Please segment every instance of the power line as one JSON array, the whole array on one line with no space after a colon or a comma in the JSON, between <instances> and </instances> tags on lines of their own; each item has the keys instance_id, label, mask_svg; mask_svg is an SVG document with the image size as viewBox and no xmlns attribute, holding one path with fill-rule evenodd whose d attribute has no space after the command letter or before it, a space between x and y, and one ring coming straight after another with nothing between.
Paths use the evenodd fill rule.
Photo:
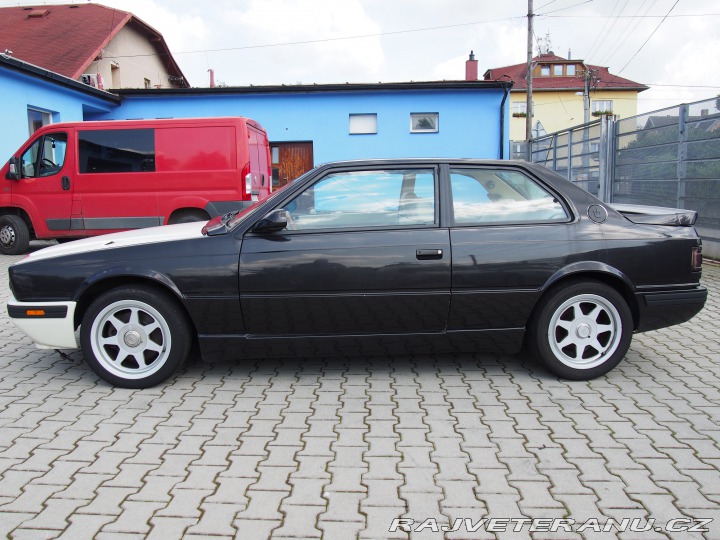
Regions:
<instances>
[{"instance_id":1,"label":"power line","mask_svg":"<svg viewBox=\"0 0 720 540\"><path fill-rule=\"evenodd\" d=\"M192 54L204 52L219 52L277 47L299 45L369 38L411 33L437 30L492 23L524 19L526 16L517 16L498 19L454 24L422 28L393 31L359 35L298 41L267 44L232 47L174 52L173 55L186 54ZM143 54L118 56L114 58L157 56L158 54Z\"/></svg>"},{"instance_id":2,"label":"power line","mask_svg":"<svg viewBox=\"0 0 720 540\"><path fill-rule=\"evenodd\" d=\"M613 18L613 15L619 4L621 0L617 0L609 16L606 20L589 49L585 56L589 59L595 50L595 46L602 37L601 44L607 36L605 30L607 26Z\"/></svg>"},{"instance_id":3,"label":"power line","mask_svg":"<svg viewBox=\"0 0 720 540\"><path fill-rule=\"evenodd\" d=\"M680 0L676 0L675 2L666 15L658 24L650 35L625 65L617 74L619 76L623 71L632 61L640 52L653 36L657 31L673 10L676 7Z\"/></svg>"},{"instance_id":4,"label":"power line","mask_svg":"<svg viewBox=\"0 0 720 540\"><path fill-rule=\"evenodd\" d=\"M172 52L173 55L188 54L193 54L205 52L222 52L238 50L245 50L289 46L310 44L369 38L429 31L446 29L485 24L509 21L515 21L525 19L525 16L515 16L489 20L459 23L447 25L392 31L367 34L310 40L253 45L220 48ZM555 13L592 2L593 0L586 0L579 3L557 9L547 13ZM150 56L158 56L157 54L150 53L143 54L116 56L113 58L147 57ZM547 16L547 14L536 15L539 16Z\"/></svg>"},{"instance_id":5,"label":"power line","mask_svg":"<svg viewBox=\"0 0 720 540\"><path fill-rule=\"evenodd\" d=\"M608 61L614 57L617 52L634 33L643 20L644 19L639 17L632 19L628 19L628 22L621 34L615 41L614 47L611 45L611 50L601 57L599 61L601 63ZM639 7L635 14L636 15L640 14L641 11L647 2L647 0L643 0L642 4ZM654 0L647 6L646 13L650 11L656 2L658 0Z\"/></svg>"}]
</instances>

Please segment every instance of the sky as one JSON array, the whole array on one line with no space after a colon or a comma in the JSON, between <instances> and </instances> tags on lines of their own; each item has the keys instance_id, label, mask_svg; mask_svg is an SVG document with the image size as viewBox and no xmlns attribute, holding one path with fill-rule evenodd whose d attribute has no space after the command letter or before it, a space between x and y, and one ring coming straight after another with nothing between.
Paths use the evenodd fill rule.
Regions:
<instances>
[{"instance_id":1,"label":"sky","mask_svg":"<svg viewBox=\"0 0 720 540\"><path fill-rule=\"evenodd\" d=\"M130 12L162 33L180 68L193 87L209 86L209 68L214 70L216 82L230 86L457 80L465 77L465 63L471 50L475 53L481 78L486 69L526 62L528 0L105 0L96 2ZM652 87L638 96L638 109L640 113L714 97L720 93L720 2L716 0L534 0L534 54L538 54L538 43L559 55L610 68L611 73ZM28 2L0 1L0 6L28 5ZM71 2L40 1L33 5Z\"/></svg>"}]
</instances>

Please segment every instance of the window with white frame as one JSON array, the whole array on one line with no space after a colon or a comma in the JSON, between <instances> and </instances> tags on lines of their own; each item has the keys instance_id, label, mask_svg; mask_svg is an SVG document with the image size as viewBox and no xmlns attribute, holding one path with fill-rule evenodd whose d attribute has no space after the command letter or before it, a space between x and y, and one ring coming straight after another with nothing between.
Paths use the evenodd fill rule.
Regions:
<instances>
[{"instance_id":1,"label":"window with white frame","mask_svg":"<svg viewBox=\"0 0 720 540\"><path fill-rule=\"evenodd\" d=\"M612 100L592 100L592 112L600 114L607 113L611 113L613 110L613 104Z\"/></svg>"},{"instance_id":2,"label":"window with white frame","mask_svg":"<svg viewBox=\"0 0 720 540\"><path fill-rule=\"evenodd\" d=\"M527 117L527 101L522 101L520 102L512 102L512 115L515 117ZM534 108L534 101L531 106Z\"/></svg>"},{"instance_id":3,"label":"window with white frame","mask_svg":"<svg viewBox=\"0 0 720 540\"><path fill-rule=\"evenodd\" d=\"M413 133L437 133L439 130L439 113L410 113L410 131Z\"/></svg>"},{"instance_id":4,"label":"window with white frame","mask_svg":"<svg viewBox=\"0 0 720 540\"><path fill-rule=\"evenodd\" d=\"M566 66L566 74L569 76L575 76L576 74L576 65L574 64L570 64Z\"/></svg>"},{"instance_id":5,"label":"window with white frame","mask_svg":"<svg viewBox=\"0 0 720 540\"><path fill-rule=\"evenodd\" d=\"M377 115L376 113L364 114L349 114L349 134L377 134L378 130Z\"/></svg>"},{"instance_id":6,"label":"window with white frame","mask_svg":"<svg viewBox=\"0 0 720 540\"><path fill-rule=\"evenodd\" d=\"M541 68L541 76L550 76L551 71L550 70L550 66L548 65L542 65Z\"/></svg>"},{"instance_id":7,"label":"window with white frame","mask_svg":"<svg viewBox=\"0 0 720 540\"><path fill-rule=\"evenodd\" d=\"M52 123L52 114L49 112L31 108L30 107L27 109L28 119L28 124L29 134L32 135L36 131L45 125Z\"/></svg>"},{"instance_id":8,"label":"window with white frame","mask_svg":"<svg viewBox=\"0 0 720 540\"><path fill-rule=\"evenodd\" d=\"M553 66L553 75L556 76L562 76L563 74L563 65L561 64L557 64Z\"/></svg>"}]
</instances>

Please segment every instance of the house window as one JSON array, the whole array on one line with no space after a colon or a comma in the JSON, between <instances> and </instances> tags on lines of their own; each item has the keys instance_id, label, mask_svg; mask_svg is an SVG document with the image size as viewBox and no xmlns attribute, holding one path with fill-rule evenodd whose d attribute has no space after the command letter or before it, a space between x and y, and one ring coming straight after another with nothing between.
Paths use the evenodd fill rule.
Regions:
<instances>
[{"instance_id":1,"label":"house window","mask_svg":"<svg viewBox=\"0 0 720 540\"><path fill-rule=\"evenodd\" d=\"M120 67L114 62L111 66L111 79L113 88L121 88Z\"/></svg>"},{"instance_id":2,"label":"house window","mask_svg":"<svg viewBox=\"0 0 720 540\"><path fill-rule=\"evenodd\" d=\"M553 75L556 76L562 76L563 74L563 65L559 64L553 66Z\"/></svg>"},{"instance_id":3,"label":"house window","mask_svg":"<svg viewBox=\"0 0 720 540\"><path fill-rule=\"evenodd\" d=\"M527 117L527 104L526 100L521 102L512 102L512 116L517 118L518 117L524 118ZM534 110L534 101L532 104Z\"/></svg>"},{"instance_id":4,"label":"house window","mask_svg":"<svg viewBox=\"0 0 720 540\"><path fill-rule=\"evenodd\" d=\"M411 123L410 131L413 133L437 133L439 130L439 113L411 113L410 117Z\"/></svg>"},{"instance_id":5,"label":"house window","mask_svg":"<svg viewBox=\"0 0 720 540\"><path fill-rule=\"evenodd\" d=\"M576 65L572 64L566 66L566 74L569 76L575 76L576 74Z\"/></svg>"},{"instance_id":6,"label":"house window","mask_svg":"<svg viewBox=\"0 0 720 540\"><path fill-rule=\"evenodd\" d=\"M542 65L541 68L541 76L550 76L550 66L548 65Z\"/></svg>"},{"instance_id":7,"label":"house window","mask_svg":"<svg viewBox=\"0 0 720 540\"><path fill-rule=\"evenodd\" d=\"M598 115L605 113L612 113L613 109L612 100L594 100L592 103L592 113Z\"/></svg>"},{"instance_id":8,"label":"house window","mask_svg":"<svg viewBox=\"0 0 720 540\"><path fill-rule=\"evenodd\" d=\"M349 134L377 134L378 131L377 116L376 112L369 114L349 114Z\"/></svg>"},{"instance_id":9,"label":"house window","mask_svg":"<svg viewBox=\"0 0 720 540\"><path fill-rule=\"evenodd\" d=\"M28 126L30 135L45 125L52 123L52 117L51 113L35 109L28 108Z\"/></svg>"}]
</instances>

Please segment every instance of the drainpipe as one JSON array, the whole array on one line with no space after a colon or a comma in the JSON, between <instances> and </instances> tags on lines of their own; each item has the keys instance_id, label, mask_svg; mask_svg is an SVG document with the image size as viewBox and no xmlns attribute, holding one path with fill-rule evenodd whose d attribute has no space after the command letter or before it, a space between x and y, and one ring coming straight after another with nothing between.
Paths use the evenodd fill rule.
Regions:
<instances>
[{"instance_id":1,"label":"drainpipe","mask_svg":"<svg viewBox=\"0 0 720 540\"><path fill-rule=\"evenodd\" d=\"M511 85L503 84L503 89L504 93L503 98L500 105L500 122L499 155L500 160L504 159L504 117L505 119L504 107Z\"/></svg>"}]
</instances>

